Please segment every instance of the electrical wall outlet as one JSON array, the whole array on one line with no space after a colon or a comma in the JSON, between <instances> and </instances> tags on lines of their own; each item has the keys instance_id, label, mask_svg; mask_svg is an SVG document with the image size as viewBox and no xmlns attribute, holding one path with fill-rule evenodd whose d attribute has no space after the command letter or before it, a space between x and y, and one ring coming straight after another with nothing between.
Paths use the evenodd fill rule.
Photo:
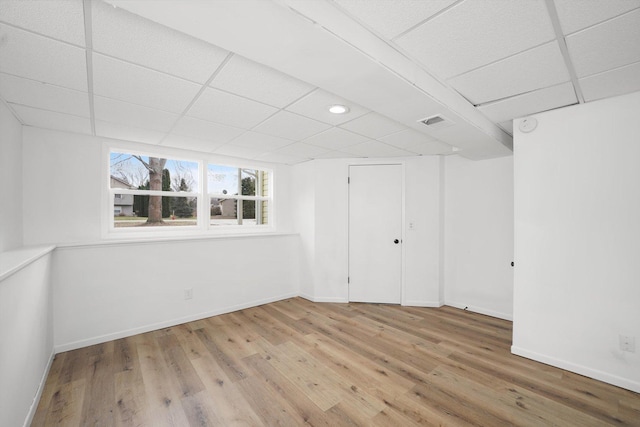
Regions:
<instances>
[{"instance_id":1,"label":"electrical wall outlet","mask_svg":"<svg viewBox=\"0 0 640 427\"><path fill-rule=\"evenodd\" d=\"M619 341L620 349L623 351L632 352L630 353L635 353L635 337L631 336L621 335L619 335Z\"/></svg>"},{"instance_id":2,"label":"electrical wall outlet","mask_svg":"<svg viewBox=\"0 0 640 427\"><path fill-rule=\"evenodd\" d=\"M184 299L187 300L192 299L193 297L193 288L186 288L188 289L184 289Z\"/></svg>"}]
</instances>

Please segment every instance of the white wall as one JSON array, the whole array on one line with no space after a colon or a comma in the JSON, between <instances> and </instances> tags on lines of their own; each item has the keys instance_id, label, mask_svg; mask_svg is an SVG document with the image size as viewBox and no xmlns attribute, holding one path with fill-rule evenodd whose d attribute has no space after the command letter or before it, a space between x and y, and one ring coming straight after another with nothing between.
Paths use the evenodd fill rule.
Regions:
<instances>
[{"instance_id":1,"label":"white wall","mask_svg":"<svg viewBox=\"0 0 640 427\"><path fill-rule=\"evenodd\" d=\"M15 426L28 425L37 407L39 392L43 386L53 353L52 302L49 276L50 254L46 254L22 269L0 281L0 426ZM18 256L16 262L25 260L22 256Z\"/></svg>"},{"instance_id":2,"label":"white wall","mask_svg":"<svg viewBox=\"0 0 640 427\"><path fill-rule=\"evenodd\" d=\"M114 140L64 132L24 127L24 156L25 160L23 169L24 205L24 241L26 245L98 242L102 239L101 216L103 212L102 193L103 181L102 168L108 161L103 152L103 143ZM278 231L288 232L292 230L292 218L290 203L290 167L282 165L273 165L277 190L275 203L276 215L276 227ZM140 150L153 150L153 146L115 141L119 147L130 147Z\"/></svg>"},{"instance_id":3,"label":"white wall","mask_svg":"<svg viewBox=\"0 0 640 427\"><path fill-rule=\"evenodd\" d=\"M457 156L447 156L445 162L445 212L444 216L445 254L445 304L505 319L513 319L513 268L509 265L513 259L513 156L489 160L473 161Z\"/></svg>"},{"instance_id":4,"label":"white wall","mask_svg":"<svg viewBox=\"0 0 640 427\"><path fill-rule=\"evenodd\" d=\"M317 301L333 301L344 302L348 300L348 189L347 178L350 164L403 163L405 167L405 199L404 276L405 304L412 305L437 306L441 301L439 285L440 276L439 235L440 208L439 203L439 158L426 156L407 159L343 159L317 160L295 166L293 170L293 181L302 183L301 188L294 193L296 198L296 225L301 237L304 260L302 276L313 282L302 295ZM414 224L414 230L407 230L410 222Z\"/></svg>"},{"instance_id":5,"label":"white wall","mask_svg":"<svg viewBox=\"0 0 640 427\"><path fill-rule=\"evenodd\" d=\"M58 245L52 261L52 282L54 297L55 346L57 351L65 350L249 306L297 295L298 255L298 237L291 235L217 237L200 240L158 241L150 243L130 242L118 244L106 244L102 241L103 177L102 166L108 161L103 152L103 138L32 128L24 128L24 206L25 242L32 245L49 243ZM288 166L274 165L276 192L275 197L276 231L292 232L290 170ZM193 288L193 300L184 301L185 288ZM140 149L141 144L125 144Z\"/></svg>"},{"instance_id":6,"label":"white wall","mask_svg":"<svg viewBox=\"0 0 640 427\"><path fill-rule=\"evenodd\" d=\"M22 126L8 109L4 103L0 102L0 183L2 183L2 200L0 204L0 253L6 250L21 247L22 241Z\"/></svg>"},{"instance_id":7,"label":"white wall","mask_svg":"<svg viewBox=\"0 0 640 427\"><path fill-rule=\"evenodd\" d=\"M294 235L246 237L169 242L135 243L58 248L55 253L52 276L54 299L55 327L54 331L56 352L64 351L139 333L298 295L296 257L299 239ZM193 299L184 300L184 289L193 289Z\"/></svg>"},{"instance_id":8,"label":"white wall","mask_svg":"<svg viewBox=\"0 0 640 427\"><path fill-rule=\"evenodd\" d=\"M295 200L292 210L293 218L293 228L300 234L298 255L299 263L299 286L300 294L307 298L311 299L315 292L314 284L315 282L313 275L315 270L315 223L316 219L315 204L315 162L305 162L294 166L292 173L293 177L292 182L293 193Z\"/></svg>"},{"instance_id":9,"label":"white wall","mask_svg":"<svg viewBox=\"0 0 640 427\"><path fill-rule=\"evenodd\" d=\"M529 134L519 132L515 123L515 276L513 353L521 355L640 392L640 189L640 92L536 115L539 126ZM622 352L619 347L619 334L635 336L636 353Z\"/></svg>"}]
</instances>

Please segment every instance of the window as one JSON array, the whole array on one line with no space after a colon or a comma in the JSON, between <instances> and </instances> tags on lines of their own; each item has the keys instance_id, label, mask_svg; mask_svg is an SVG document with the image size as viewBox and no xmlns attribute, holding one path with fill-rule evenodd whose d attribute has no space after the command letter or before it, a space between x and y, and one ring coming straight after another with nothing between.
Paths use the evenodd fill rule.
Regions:
<instances>
[{"instance_id":1,"label":"window","mask_svg":"<svg viewBox=\"0 0 640 427\"><path fill-rule=\"evenodd\" d=\"M192 234L208 230L265 229L270 225L271 193L271 171L252 168L211 163L204 159L182 159L161 155L131 153L124 150L111 150L109 154L109 183L108 192L110 212L108 229L110 233L125 233L153 231L159 232L181 230Z\"/></svg>"},{"instance_id":2,"label":"window","mask_svg":"<svg viewBox=\"0 0 640 427\"><path fill-rule=\"evenodd\" d=\"M269 190L269 172L259 170L210 164L207 170L208 190L210 206L210 226L238 225L268 225Z\"/></svg>"}]
</instances>

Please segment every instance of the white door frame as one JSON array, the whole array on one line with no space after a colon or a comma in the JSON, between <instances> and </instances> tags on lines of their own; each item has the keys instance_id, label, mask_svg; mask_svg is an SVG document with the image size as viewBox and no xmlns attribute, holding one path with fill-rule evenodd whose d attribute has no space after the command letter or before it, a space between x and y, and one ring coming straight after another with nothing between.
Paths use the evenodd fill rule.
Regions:
<instances>
[{"instance_id":1,"label":"white door frame","mask_svg":"<svg viewBox=\"0 0 640 427\"><path fill-rule=\"evenodd\" d=\"M349 179L351 166L373 166L396 165L401 166L401 255L401 307L406 305L405 279L406 259L405 247L406 233L405 227L406 201L405 197L406 193L406 169L404 161L386 161L382 162L373 160L369 162L365 161L361 162L351 162L346 165L346 171L347 179ZM347 258L347 303L349 301L350 253L350 227L348 226L348 231L346 236ZM348 225L350 219L350 186L348 186L347 193L347 205L346 220Z\"/></svg>"}]
</instances>

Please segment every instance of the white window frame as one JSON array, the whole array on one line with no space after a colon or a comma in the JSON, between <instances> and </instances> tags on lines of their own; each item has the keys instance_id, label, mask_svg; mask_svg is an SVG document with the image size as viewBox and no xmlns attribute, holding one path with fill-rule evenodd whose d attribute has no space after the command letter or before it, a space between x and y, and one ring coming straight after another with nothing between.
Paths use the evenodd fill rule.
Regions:
<instances>
[{"instance_id":1,"label":"white window frame","mask_svg":"<svg viewBox=\"0 0 640 427\"><path fill-rule=\"evenodd\" d=\"M104 142L103 147L103 179L102 216L103 228L102 238L107 239L141 239L175 237L200 237L235 234L247 234L275 232L274 186L275 178L274 170L263 165L240 161L236 163L209 154L134 143L130 144L116 144ZM241 170L257 170L269 173L268 196L224 195L228 199L247 200L267 201L268 224L211 225L210 210L210 197L219 197L217 193L208 194L208 168L210 164L237 168ZM116 188L111 188L110 177L110 156L113 152L155 157L198 163L198 192L173 192ZM148 195L156 195L166 197L194 197L197 201L197 224L190 226L126 227L114 227L115 215L114 210L115 194Z\"/></svg>"}]
</instances>

